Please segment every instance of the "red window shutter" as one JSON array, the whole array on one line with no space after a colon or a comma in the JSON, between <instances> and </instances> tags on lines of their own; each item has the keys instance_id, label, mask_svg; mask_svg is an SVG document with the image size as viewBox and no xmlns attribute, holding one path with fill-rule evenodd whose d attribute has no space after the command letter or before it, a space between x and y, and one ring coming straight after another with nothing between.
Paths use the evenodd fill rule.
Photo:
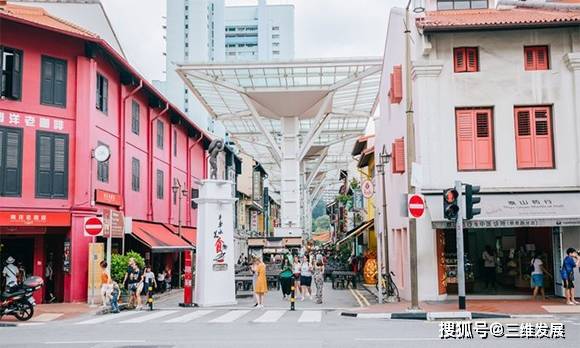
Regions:
<instances>
[{"instance_id":1,"label":"red window shutter","mask_svg":"<svg viewBox=\"0 0 580 348\"><path fill-rule=\"evenodd\" d=\"M536 69L539 70L548 70L549 68L548 47L546 46L540 46L536 48Z\"/></svg>"},{"instance_id":2,"label":"red window shutter","mask_svg":"<svg viewBox=\"0 0 580 348\"><path fill-rule=\"evenodd\" d=\"M470 72L475 72L479 71L478 54L478 48L466 48L466 53L467 71Z\"/></svg>"},{"instance_id":3,"label":"red window shutter","mask_svg":"<svg viewBox=\"0 0 580 348\"><path fill-rule=\"evenodd\" d=\"M536 159L535 168L553 168L554 164L553 161L553 148L551 118L551 109L548 107L537 107L533 109L534 121L532 125L533 127L534 143L535 161Z\"/></svg>"},{"instance_id":4,"label":"red window shutter","mask_svg":"<svg viewBox=\"0 0 580 348\"><path fill-rule=\"evenodd\" d=\"M402 84L402 68L401 64L393 67L392 80L392 94L393 102L396 103L401 103L403 94L402 89L403 85Z\"/></svg>"},{"instance_id":5,"label":"red window shutter","mask_svg":"<svg viewBox=\"0 0 580 348\"><path fill-rule=\"evenodd\" d=\"M529 168L535 167L534 144L532 133L532 108L516 108L515 111L516 144L516 149L517 165L518 169Z\"/></svg>"},{"instance_id":6,"label":"red window shutter","mask_svg":"<svg viewBox=\"0 0 580 348\"><path fill-rule=\"evenodd\" d=\"M390 87L388 97L389 95L389 103L393 104L394 102L393 94L394 78L394 74L392 73L390 73Z\"/></svg>"},{"instance_id":7,"label":"red window shutter","mask_svg":"<svg viewBox=\"0 0 580 348\"><path fill-rule=\"evenodd\" d=\"M493 141L492 112L489 110L475 110L475 127L476 131L475 144L475 161L476 159L475 167L479 170L489 170L494 169Z\"/></svg>"},{"instance_id":8,"label":"red window shutter","mask_svg":"<svg viewBox=\"0 0 580 348\"><path fill-rule=\"evenodd\" d=\"M472 170L476 169L475 162L475 149L473 115L472 110L456 110L456 127L457 149L457 156L458 170Z\"/></svg>"},{"instance_id":9,"label":"red window shutter","mask_svg":"<svg viewBox=\"0 0 580 348\"><path fill-rule=\"evenodd\" d=\"M405 157L404 142L404 138L396 138L392 146L392 152L393 160L392 169L393 173L405 173Z\"/></svg>"},{"instance_id":10,"label":"red window shutter","mask_svg":"<svg viewBox=\"0 0 580 348\"><path fill-rule=\"evenodd\" d=\"M525 70L536 70L535 58L534 49L531 47L525 47L524 50L524 62Z\"/></svg>"},{"instance_id":11,"label":"red window shutter","mask_svg":"<svg viewBox=\"0 0 580 348\"><path fill-rule=\"evenodd\" d=\"M466 57L466 52L465 48L454 48L454 72L463 72L467 71Z\"/></svg>"}]
</instances>

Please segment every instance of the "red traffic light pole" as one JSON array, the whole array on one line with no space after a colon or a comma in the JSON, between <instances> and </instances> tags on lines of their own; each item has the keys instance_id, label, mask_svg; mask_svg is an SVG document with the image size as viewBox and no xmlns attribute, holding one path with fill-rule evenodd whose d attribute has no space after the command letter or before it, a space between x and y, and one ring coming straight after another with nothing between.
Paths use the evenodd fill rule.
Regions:
<instances>
[{"instance_id":1,"label":"red traffic light pole","mask_svg":"<svg viewBox=\"0 0 580 348\"><path fill-rule=\"evenodd\" d=\"M457 272L458 294L458 304L460 310L466 310L465 270L463 231L463 210L464 205L462 192L463 190L463 185L461 181L457 180L455 182L455 190L457 193L457 204L458 208L456 220L456 234L457 256Z\"/></svg>"}]
</instances>

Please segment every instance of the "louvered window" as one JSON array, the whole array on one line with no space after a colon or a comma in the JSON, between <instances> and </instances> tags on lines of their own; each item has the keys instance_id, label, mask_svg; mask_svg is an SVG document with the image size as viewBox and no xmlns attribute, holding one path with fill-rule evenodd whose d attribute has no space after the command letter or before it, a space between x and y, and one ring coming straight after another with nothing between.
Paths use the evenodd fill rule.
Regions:
<instances>
[{"instance_id":1,"label":"louvered window","mask_svg":"<svg viewBox=\"0 0 580 348\"><path fill-rule=\"evenodd\" d=\"M390 75L390 83L389 98L391 103L396 104L401 103L403 94L402 89L403 85L402 84L402 65L398 65L393 67L393 71Z\"/></svg>"},{"instance_id":2,"label":"louvered window","mask_svg":"<svg viewBox=\"0 0 580 348\"><path fill-rule=\"evenodd\" d=\"M454 72L458 73L467 72L475 72L479 71L479 53L477 47L460 47L458 48L454 48Z\"/></svg>"},{"instance_id":3,"label":"louvered window","mask_svg":"<svg viewBox=\"0 0 580 348\"><path fill-rule=\"evenodd\" d=\"M549 51L548 46L525 46L524 49L524 66L526 71L541 70L549 70Z\"/></svg>"},{"instance_id":4,"label":"louvered window","mask_svg":"<svg viewBox=\"0 0 580 348\"><path fill-rule=\"evenodd\" d=\"M40 198L66 198L68 194L68 135L55 133L43 132L37 132L36 145L36 196Z\"/></svg>"},{"instance_id":5,"label":"louvered window","mask_svg":"<svg viewBox=\"0 0 580 348\"><path fill-rule=\"evenodd\" d=\"M108 111L108 81L102 74L97 74L96 98L96 108L106 114Z\"/></svg>"},{"instance_id":6,"label":"louvered window","mask_svg":"<svg viewBox=\"0 0 580 348\"><path fill-rule=\"evenodd\" d=\"M404 138L397 138L392 145L392 173L405 173L405 151Z\"/></svg>"},{"instance_id":7,"label":"louvered window","mask_svg":"<svg viewBox=\"0 0 580 348\"><path fill-rule=\"evenodd\" d=\"M0 97L16 100L21 100L22 84L22 51L7 47L0 46L0 66L1 70L0 81Z\"/></svg>"},{"instance_id":8,"label":"louvered window","mask_svg":"<svg viewBox=\"0 0 580 348\"><path fill-rule=\"evenodd\" d=\"M483 109L478 108L474 109L456 109L456 116L457 159L458 170L462 171L477 170L494 170L493 126L491 109Z\"/></svg>"},{"instance_id":9,"label":"louvered window","mask_svg":"<svg viewBox=\"0 0 580 348\"><path fill-rule=\"evenodd\" d=\"M66 106L66 93L67 71L67 61L51 57L43 56L42 59L41 84L41 103L47 105L51 105L63 107Z\"/></svg>"},{"instance_id":10,"label":"louvered window","mask_svg":"<svg viewBox=\"0 0 580 348\"><path fill-rule=\"evenodd\" d=\"M140 163L139 159L133 158L132 159L132 166L131 164L132 171L131 175L132 179L131 183L132 185L132 190L136 192L140 192Z\"/></svg>"},{"instance_id":11,"label":"louvered window","mask_svg":"<svg viewBox=\"0 0 580 348\"><path fill-rule=\"evenodd\" d=\"M22 167L22 129L7 127L0 127L0 196L9 196L13 197L21 195Z\"/></svg>"},{"instance_id":12,"label":"louvered window","mask_svg":"<svg viewBox=\"0 0 580 348\"><path fill-rule=\"evenodd\" d=\"M156 195L158 199L163 199L164 197L164 172L161 170L157 170L156 173L156 180L157 178L156 187Z\"/></svg>"},{"instance_id":13,"label":"louvered window","mask_svg":"<svg viewBox=\"0 0 580 348\"><path fill-rule=\"evenodd\" d=\"M157 129L156 140L157 146L159 149L163 149L164 145L164 124L161 120L157 120Z\"/></svg>"},{"instance_id":14,"label":"louvered window","mask_svg":"<svg viewBox=\"0 0 580 348\"><path fill-rule=\"evenodd\" d=\"M552 116L551 107L547 106L538 106L536 107L519 107L515 108L514 112L516 131L516 139L517 165L518 169L547 168L547 169L554 168L552 121Z\"/></svg>"},{"instance_id":15,"label":"louvered window","mask_svg":"<svg viewBox=\"0 0 580 348\"><path fill-rule=\"evenodd\" d=\"M140 107L137 101L133 100L132 103L131 124L131 128L132 132L136 135L139 135L140 131Z\"/></svg>"}]
</instances>

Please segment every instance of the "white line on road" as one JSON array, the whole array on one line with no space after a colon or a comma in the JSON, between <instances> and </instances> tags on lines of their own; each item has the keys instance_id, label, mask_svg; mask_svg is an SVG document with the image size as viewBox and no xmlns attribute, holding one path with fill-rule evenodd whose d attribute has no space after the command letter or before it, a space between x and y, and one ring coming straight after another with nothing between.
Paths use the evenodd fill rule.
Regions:
<instances>
[{"instance_id":1,"label":"white line on road","mask_svg":"<svg viewBox=\"0 0 580 348\"><path fill-rule=\"evenodd\" d=\"M123 321L120 322L122 323L142 323L151 320L160 318L178 312L177 310L172 310L174 311L164 311L156 312L149 314L130 319Z\"/></svg>"},{"instance_id":2,"label":"white line on road","mask_svg":"<svg viewBox=\"0 0 580 348\"><path fill-rule=\"evenodd\" d=\"M351 287L349 290L351 294L355 299L358 303L360 308L361 307L364 307L363 303L361 301L357 295L353 290Z\"/></svg>"},{"instance_id":3,"label":"white line on road","mask_svg":"<svg viewBox=\"0 0 580 348\"><path fill-rule=\"evenodd\" d=\"M229 323L234 321L242 317L250 312L250 310L232 310L221 316L214 319L209 322L212 323Z\"/></svg>"},{"instance_id":4,"label":"white line on road","mask_svg":"<svg viewBox=\"0 0 580 348\"><path fill-rule=\"evenodd\" d=\"M257 319L253 320L253 322L258 323L269 323L278 321L286 312L285 310L269 310L259 317Z\"/></svg>"},{"instance_id":5,"label":"white line on road","mask_svg":"<svg viewBox=\"0 0 580 348\"><path fill-rule=\"evenodd\" d=\"M56 345L65 344L90 344L111 343L144 343L147 341L143 340L95 340L93 341L53 341L45 342L43 343L49 345L58 344Z\"/></svg>"},{"instance_id":6,"label":"white line on road","mask_svg":"<svg viewBox=\"0 0 580 348\"><path fill-rule=\"evenodd\" d=\"M36 322L46 322L54 320L64 315L64 313L44 313L32 318L31 321Z\"/></svg>"},{"instance_id":7,"label":"white line on road","mask_svg":"<svg viewBox=\"0 0 580 348\"><path fill-rule=\"evenodd\" d=\"M118 314L114 314L102 315L95 318L84 321L78 322L75 324L80 325L85 325L96 324L101 323L119 318L128 316L133 315L134 315L138 312L132 311L126 311L128 312L123 312Z\"/></svg>"},{"instance_id":8,"label":"white line on road","mask_svg":"<svg viewBox=\"0 0 580 348\"><path fill-rule=\"evenodd\" d=\"M441 339L439 338L355 338L356 341L441 341Z\"/></svg>"},{"instance_id":9,"label":"white line on road","mask_svg":"<svg viewBox=\"0 0 580 348\"><path fill-rule=\"evenodd\" d=\"M317 311L313 310L308 311L304 310L302 314L298 320L298 322L306 323L319 322L321 321L322 313L321 311Z\"/></svg>"},{"instance_id":10,"label":"white line on road","mask_svg":"<svg viewBox=\"0 0 580 348\"><path fill-rule=\"evenodd\" d=\"M191 321L202 317L214 312L214 310L199 310L171 319L164 322L166 323L186 323Z\"/></svg>"}]
</instances>

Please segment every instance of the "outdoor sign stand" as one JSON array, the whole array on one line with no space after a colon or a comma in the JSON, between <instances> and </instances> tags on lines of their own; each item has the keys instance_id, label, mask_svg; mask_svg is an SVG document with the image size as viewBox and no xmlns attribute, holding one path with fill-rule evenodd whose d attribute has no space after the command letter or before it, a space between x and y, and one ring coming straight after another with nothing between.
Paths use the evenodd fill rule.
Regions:
<instances>
[{"instance_id":1,"label":"outdoor sign stand","mask_svg":"<svg viewBox=\"0 0 580 348\"><path fill-rule=\"evenodd\" d=\"M232 193L233 185L232 181L211 179L200 181L200 187L199 198L193 200L198 204L198 231L196 245L195 304L200 307L204 307L236 304L235 289L235 272L233 222L235 198Z\"/></svg>"},{"instance_id":2,"label":"outdoor sign stand","mask_svg":"<svg viewBox=\"0 0 580 348\"><path fill-rule=\"evenodd\" d=\"M190 307L194 306L193 301L193 285L192 283L193 279L192 264L192 251L184 251L184 299L182 303L179 303L179 306L184 307Z\"/></svg>"}]
</instances>

